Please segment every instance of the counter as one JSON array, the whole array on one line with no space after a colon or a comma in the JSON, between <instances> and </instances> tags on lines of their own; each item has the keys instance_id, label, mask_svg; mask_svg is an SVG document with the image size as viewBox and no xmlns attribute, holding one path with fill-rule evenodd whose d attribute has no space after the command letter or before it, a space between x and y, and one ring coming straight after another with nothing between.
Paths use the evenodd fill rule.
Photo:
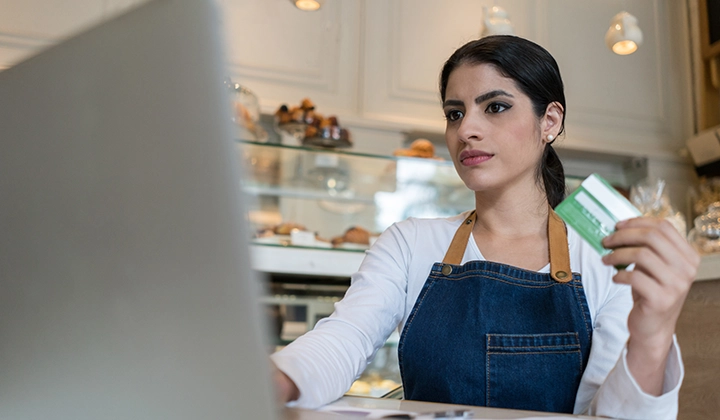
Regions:
<instances>
[{"instance_id":1,"label":"counter","mask_svg":"<svg viewBox=\"0 0 720 420\"><path fill-rule=\"evenodd\" d=\"M337 411L357 409L398 411L418 413L424 413L454 410L468 410L473 412L475 419L526 419L531 418L536 419L599 419L598 417L584 416L578 416L540 412L479 407L402 400L353 397L346 396L328 406L327 409L336 409ZM348 418L355 419L363 417L333 414L329 412L322 412L292 408L285 408L281 417L284 420L318 420Z\"/></svg>"}]
</instances>

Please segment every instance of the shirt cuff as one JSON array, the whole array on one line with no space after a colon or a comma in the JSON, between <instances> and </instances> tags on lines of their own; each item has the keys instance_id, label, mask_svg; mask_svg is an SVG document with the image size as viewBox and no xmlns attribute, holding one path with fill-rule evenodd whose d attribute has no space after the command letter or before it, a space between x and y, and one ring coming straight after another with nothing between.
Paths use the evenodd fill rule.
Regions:
<instances>
[{"instance_id":1,"label":"shirt cuff","mask_svg":"<svg viewBox=\"0 0 720 420\"><path fill-rule=\"evenodd\" d=\"M679 347L676 336L673 336L673 342L666 361L662 394L658 396L651 395L644 392L633 377L629 370L627 360L627 347L625 347L615 367L610 373L598 393L597 408L595 415L628 419L673 419L677 418L679 391L684 375L684 368Z\"/></svg>"},{"instance_id":2,"label":"shirt cuff","mask_svg":"<svg viewBox=\"0 0 720 420\"><path fill-rule=\"evenodd\" d=\"M311 387L306 385L313 383L307 376L305 371L300 367L300 363L291 356L287 356L281 351L270 355L271 361L275 364L276 368L284 373L294 382L298 389L300 397L297 400L286 403L286 406L313 409L317 408L323 404L315 400L318 398L311 393Z\"/></svg>"}]
</instances>

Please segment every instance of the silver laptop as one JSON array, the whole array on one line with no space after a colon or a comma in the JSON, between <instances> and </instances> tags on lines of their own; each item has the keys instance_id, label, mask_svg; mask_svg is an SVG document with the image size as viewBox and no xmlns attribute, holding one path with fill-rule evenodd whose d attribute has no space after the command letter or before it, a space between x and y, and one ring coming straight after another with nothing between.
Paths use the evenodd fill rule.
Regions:
<instances>
[{"instance_id":1,"label":"silver laptop","mask_svg":"<svg viewBox=\"0 0 720 420\"><path fill-rule=\"evenodd\" d=\"M208 0L157 0L56 46L0 74L0 419L266 419L275 417L257 298L258 288L249 264L243 200L239 190L239 173L231 138L230 111L223 86L224 70L218 12Z\"/></svg>"}]
</instances>

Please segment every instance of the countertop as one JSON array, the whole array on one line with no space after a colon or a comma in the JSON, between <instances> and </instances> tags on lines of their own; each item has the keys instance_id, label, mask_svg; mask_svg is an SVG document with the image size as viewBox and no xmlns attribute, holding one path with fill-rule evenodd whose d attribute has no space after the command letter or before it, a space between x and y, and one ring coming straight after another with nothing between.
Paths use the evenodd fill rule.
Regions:
<instances>
[{"instance_id":1,"label":"countertop","mask_svg":"<svg viewBox=\"0 0 720 420\"><path fill-rule=\"evenodd\" d=\"M362 411L371 412L376 415L391 414L399 412L422 413L430 413L459 410L467 410L472 412L473 416L467 418L480 419L541 419L545 420L558 419L599 419L598 417L578 416L540 412L479 407L423 402L416 401L346 396L322 409L327 411L317 411L292 408L284 408L282 420L328 420L344 418L352 419L365 418L383 418L379 417L335 414L332 412Z\"/></svg>"}]
</instances>

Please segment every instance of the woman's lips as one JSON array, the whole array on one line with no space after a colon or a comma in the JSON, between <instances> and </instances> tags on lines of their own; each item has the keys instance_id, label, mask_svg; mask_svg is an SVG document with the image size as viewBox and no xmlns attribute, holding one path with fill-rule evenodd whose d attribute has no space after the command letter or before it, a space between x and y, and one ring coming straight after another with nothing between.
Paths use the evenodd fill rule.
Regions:
<instances>
[{"instance_id":1,"label":"woman's lips","mask_svg":"<svg viewBox=\"0 0 720 420\"><path fill-rule=\"evenodd\" d=\"M491 159L494 155L490 154L477 150L466 150L461 153L459 158L460 162L463 166L474 166Z\"/></svg>"}]
</instances>

